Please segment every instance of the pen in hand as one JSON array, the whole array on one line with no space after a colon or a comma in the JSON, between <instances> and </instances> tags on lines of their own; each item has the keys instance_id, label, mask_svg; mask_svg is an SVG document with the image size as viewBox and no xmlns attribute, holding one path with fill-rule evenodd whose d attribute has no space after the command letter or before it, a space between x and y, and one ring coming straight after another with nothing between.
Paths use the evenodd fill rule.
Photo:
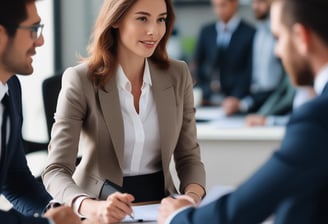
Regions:
<instances>
[{"instance_id":1,"label":"pen in hand","mask_svg":"<svg viewBox=\"0 0 328 224\"><path fill-rule=\"evenodd\" d=\"M134 220L135 218L133 210L132 211L128 216L132 219ZM132 207L131 208L132 210Z\"/></svg>"}]
</instances>

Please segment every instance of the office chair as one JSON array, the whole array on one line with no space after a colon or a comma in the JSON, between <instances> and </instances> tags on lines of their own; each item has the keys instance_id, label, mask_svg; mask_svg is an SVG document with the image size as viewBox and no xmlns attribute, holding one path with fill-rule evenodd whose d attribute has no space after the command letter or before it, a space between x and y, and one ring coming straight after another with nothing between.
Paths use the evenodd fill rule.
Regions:
<instances>
[{"instance_id":1,"label":"office chair","mask_svg":"<svg viewBox=\"0 0 328 224\"><path fill-rule=\"evenodd\" d=\"M23 140L26 157L32 173L36 178L38 180L42 182L40 175L43 170L43 159L47 157L48 148L48 144L49 144L52 125L55 122L53 117L56 110L57 100L59 92L61 88L61 79L62 73L61 73L44 80L42 84L42 91L44 108L47 126L48 137L48 141L44 143L35 142Z\"/></svg>"},{"instance_id":2,"label":"office chair","mask_svg":"<svg viewBox=\"0 0 328 224\"><path fill-rule=\"evenodd\" d=\"M62 73L59 73L44 80L42 84L42 90L44 107L46 118L47 128L49 141L50 139L52 126L54 122L54 114L56 110L57 101L60 89L61 89L61 83Z\"/></svg>"}]
</instances>

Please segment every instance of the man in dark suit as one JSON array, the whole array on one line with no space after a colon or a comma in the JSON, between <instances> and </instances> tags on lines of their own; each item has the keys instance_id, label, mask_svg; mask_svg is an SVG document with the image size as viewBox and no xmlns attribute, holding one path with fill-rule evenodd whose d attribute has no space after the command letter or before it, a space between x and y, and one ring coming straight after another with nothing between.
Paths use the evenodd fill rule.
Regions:
<instances>
[{"instance_id":1,"label":"man in dark suit","mask_svg":"<svg viewBox=\"0 0 328 224\"><path fill-rule=\"evenodd\" d=\"M207 25L201 30L196 47L194 56L192 63L195 68L195 72L196 85L202 89L203 93L203 104L217 104L221 102L216 99L220 95L224 97L232 96L240 99L248 94L251 80L252 52L253 40L255 29L239 17L237 13L238 7L238 0L212 0L212 4L214 11L217 16L219 21Z\"/></svg>"},{"instance_id":2,"label":"man in dark suit","mask_svg":"<svg viewBox=\"0 0 328 224\"><path fill-rule=\"evenodd\" d=\"M0 101L1 99L0 110L1 141L0 148L0 193L4 195L12 204L14 208L8 211L0 210L0 223L13 224L71 224L80 223L79 219L70 207L66 206L50 209L46 212L46 208L51 199L50 195L47 193L42 184L35 179L28 168L24 152L21 130L22 126L22 113L21 90L20 84L18 78L13 74L18 74L27 75L33 73L32 61L32 57L35 53L35 48L43 45L44 41L42 34L42 30L43 26L40 22L40 18L36 10L35 0L2 0L0 4Z\"/></svg>"},{"instance_id":3,"label":"man in dark suit","mask_svg":"<svg viewBox=\"0 0 328 224\"><path fill-rule=\"evenodd\" d=\"M277 40L275 52L282 60L283 64L293 83L300 86L308 85L314 82L314 87L318 96L309 102L304 104L294 111L287 126L286 133L279 150L275 152L269 160L252 176L236 190L202 207L185 207L190 204L184 197L177 199L169 198L163 199L160 209L159 223L177 223L181 224L188 223L260 223L273 213L274 222L280 224L309 224L328 223L328 152L327 148L328 130L328 13L328 0L274 0L271 11L271 29ZM171 216L169 220L166 219L178 209L183 209Z\"/></svg>"},{"instance_id":4,"label":"man in dark suit","mask_svg":"<svg viewBox=\"0 0 328 224\"><path fill-rule=\"evenodd\" d=\"M256 19L256 31L253 44L252 67L252 79L249 94L241 99L232 96L227 98L222 106L227 115L231 115L237 113L247 113L256 112L266 101L282 82L285 74L281 61L274 55L274 50L275 40L270 30L270 13L271 0L252 0L252 5L253 13Z\"/></svg>"}]
</instances>

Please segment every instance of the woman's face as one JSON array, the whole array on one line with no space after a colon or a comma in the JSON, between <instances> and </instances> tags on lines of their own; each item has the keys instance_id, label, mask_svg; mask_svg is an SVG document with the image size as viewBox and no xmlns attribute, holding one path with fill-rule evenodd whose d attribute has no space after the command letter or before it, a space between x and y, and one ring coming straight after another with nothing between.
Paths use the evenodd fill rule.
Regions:
<instances>
[{"instance_id":1,"label":"woman's face","mask_svg":"<svg viewBox=\"0 0 328 224\"><path fill-rule=\"evenodd\" d=\"M166 27L167 9L165 0L138 0L130 9L122 20L117 27L119 31L118 47L118 51L119 55L125 57L129 58L137 56L144 58L150 57L154 53L155 49L164 35L166 31Z\"/></svg>"}]
</instances>

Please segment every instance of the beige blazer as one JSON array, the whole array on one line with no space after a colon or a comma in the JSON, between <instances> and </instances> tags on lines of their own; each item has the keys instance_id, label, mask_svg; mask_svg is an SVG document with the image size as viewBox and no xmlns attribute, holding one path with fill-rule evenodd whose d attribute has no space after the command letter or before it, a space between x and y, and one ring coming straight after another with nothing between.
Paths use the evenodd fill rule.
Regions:
<instances>
[{"instance_id":1,"label":"beige blazer","mask_svg":"<svg viewBox=\"0 0 328 224\"><path fill-rule=\"evenodd\" d=\"M71 205L73 199L77 196L86 194L97 199L105 179L108 179L122 186L123 178L122 171L124 155L123 153L124 137L123 121L120 107L118 91L115 78L111 79L106 85L104 90L96 87L86 76L88 65L84 63L67 69L63 74L62 83L62 88L59 95L55 120L52 131L47 164L42 177L47 190L56 199ZM194 183L199 184L205 188L205 171L200 156L200 151L196 136L195 111L193 104L193 86L191 76L186 63L181 61L171 60L169 70L160 70L149 60L149 64L152 82L152 91L156 103L159 121L162 164L165 180L165 186L167 194L176 192L169 169L170 159L174 156L177 171L180 181L180 192L184 189L187 184ZM75 163L79 148L82 152L82 161L76 168Z\"/></svg>"}]
</instances>

